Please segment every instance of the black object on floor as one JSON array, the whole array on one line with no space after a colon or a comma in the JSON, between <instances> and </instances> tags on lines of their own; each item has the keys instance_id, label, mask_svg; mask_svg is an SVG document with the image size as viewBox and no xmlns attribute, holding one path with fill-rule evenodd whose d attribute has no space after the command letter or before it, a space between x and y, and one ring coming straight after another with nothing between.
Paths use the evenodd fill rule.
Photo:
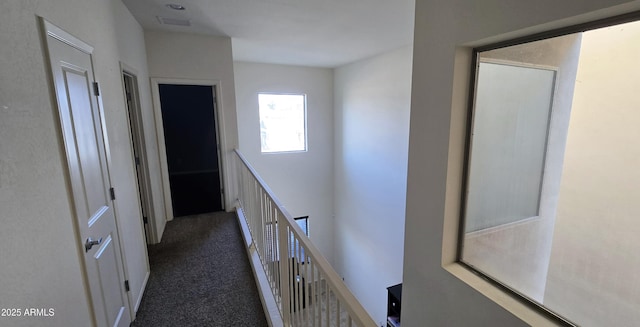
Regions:
<instances>
[{"instance_id":1,"label":"black object on floor","mask_svg":"<svg viewBox=\"0 0 640 327\"><path fill-rule=\"evenodd\" d=\"M218 212L177 218L168 222L160 244L149 246L149 256L151 272L147 287L133 327L152 326L268 326L260 300L259 295L244 245L235 213Z\"/></svg>"}]
</instances>

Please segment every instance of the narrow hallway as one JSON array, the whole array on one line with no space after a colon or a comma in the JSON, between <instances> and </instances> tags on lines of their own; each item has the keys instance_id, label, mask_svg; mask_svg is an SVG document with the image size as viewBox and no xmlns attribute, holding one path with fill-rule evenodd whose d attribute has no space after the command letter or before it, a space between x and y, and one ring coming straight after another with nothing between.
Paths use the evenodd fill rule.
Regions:
<instances>
[{"instance_id":1,"label":"narrow hallway","mask_svg":"<svg viewBox=\"0 0 640 327\"><path fill-rule=\"evenodd\" d=\"M149 246L149 257L151 272L147 287L135 320L132 327L158 326L268 326L266 321L253 275L242 241L240 230L234 213L218 212L177 218L167 223L161 244Z\"/></svg>"}]
</instances>

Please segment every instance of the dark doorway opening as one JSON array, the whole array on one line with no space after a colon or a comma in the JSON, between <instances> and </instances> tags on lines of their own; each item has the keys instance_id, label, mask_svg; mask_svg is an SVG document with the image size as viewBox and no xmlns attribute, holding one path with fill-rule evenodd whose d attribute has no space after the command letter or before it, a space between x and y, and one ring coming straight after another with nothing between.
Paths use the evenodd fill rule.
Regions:
<instances>
[{"instance_id":1,"label":"dark doorway opening","mask_svg":"<svg viewBox=\"0 0 640 327\"><path fill-rule=\"evenodd\" d=\"M131 135L131 141L134 158L137 185L141 211L145 233L147 243L153 244L157 243L156 230L153 210L151 189L144 135L137 77L133 74L122 70L125 92L125 97Z\"/></svg>"},{"instance_id":2,"label":"dark doorway opening","mask_svg":"<svg viewBox=\"0 0 640 327\"><path fill-rule=\"evenodd\" d=\"M216 126L215 101L215 91L214 86L189 85L159 84L159 91L168 168L171 195L174 217L219 211L223 210L218 149L218 136Z\"/></svg>"}]
</instances>

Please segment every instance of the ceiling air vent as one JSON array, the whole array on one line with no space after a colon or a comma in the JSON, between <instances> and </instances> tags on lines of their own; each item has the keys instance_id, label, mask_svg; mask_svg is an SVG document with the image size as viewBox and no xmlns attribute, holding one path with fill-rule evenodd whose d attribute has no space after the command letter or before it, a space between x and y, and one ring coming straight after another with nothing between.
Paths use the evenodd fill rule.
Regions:
<instances>
[{"instance_id":1,"label":"ceiling air vent","mask_svg":"<svg viewBox=\"0 0 640 327\"><path fill-rule=\"evenodd\" d=\"M184 26L191 26L191 22L189 20L185 19L180 19L163 17L157 16L157 18L160 23L161 24L165 25Z\"/></svg>"}]
</instances>

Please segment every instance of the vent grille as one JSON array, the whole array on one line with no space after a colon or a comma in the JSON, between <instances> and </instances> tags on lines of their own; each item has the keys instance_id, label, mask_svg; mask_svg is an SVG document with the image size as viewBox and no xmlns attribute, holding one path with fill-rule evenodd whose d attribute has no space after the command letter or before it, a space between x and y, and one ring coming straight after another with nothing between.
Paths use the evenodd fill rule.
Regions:
<instances>
[{"instance_id":1,"label":"vent grille","mask_svg":"<svg viewBox=\"0 0 640 327\"><path fill-rule=\"evenodd\" d=\"M191 26L191 24L190 20L185 19L169 18L165 17L157 16L157 18L160 24L166 25L183 26Z\"/></svg>"}]
</instances>

